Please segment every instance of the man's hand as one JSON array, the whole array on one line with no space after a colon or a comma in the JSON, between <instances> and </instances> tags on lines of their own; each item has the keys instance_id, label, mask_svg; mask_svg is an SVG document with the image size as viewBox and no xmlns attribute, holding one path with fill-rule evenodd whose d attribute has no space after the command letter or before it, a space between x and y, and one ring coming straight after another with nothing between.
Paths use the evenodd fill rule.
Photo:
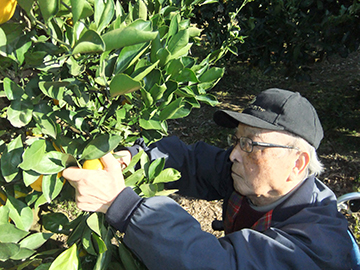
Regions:
<instances>
[{"instance_id":1,"label":"man's hand","mask_svg":"<svg viewBox=\"0 0 360 270\"><path fill-rule=\"evenodd\" d=\"M89 170L72 167L65 169L62 174L76 190L76 202L79 208L85 211L94 211L106 213L112 202L125 187L124 179L122 174L121 163L109 153L100 159L104 166L104 170Z\"/></svg>"}]
</instances>

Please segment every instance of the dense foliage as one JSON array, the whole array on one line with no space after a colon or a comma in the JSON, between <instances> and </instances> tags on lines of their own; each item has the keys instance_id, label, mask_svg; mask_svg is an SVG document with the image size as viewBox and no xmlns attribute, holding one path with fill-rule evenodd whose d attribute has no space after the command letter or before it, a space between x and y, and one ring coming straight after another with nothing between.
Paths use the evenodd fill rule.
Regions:
<instances>
[{"instance_id":1,"label":"dense foliage","mask_svg":"<svg viewBox=\"0 0 360 270\"><path fill-rule=\"evenodd\" d=\"M1 194L0 221L0 261L4 262L5 268L50 269L122 269L142 266L134 262L131 255L121 243L121 239L106 223L102 214L84 213L72 221L62 213L43 212L42 207L61 197L73 197L73 190L61 176L61 171L71 164L81 167L84 160L96 159L119 147L130 145L141 135L148 144L167 134L167 120L185 117L202 102L212 105L217 103L216 98L208 93L223 75L224 69L212 66L228 50L224 47L199 60L189 54L194 42L198 41L201 31L190 24L189 16L194 8L192 0L175 4L170 1L133 1L133 4L110 0L20 0L13 18L0 26L0 111ZM163 182L178 180L180 174L172 169L163 170L165 161L161 159L151 163L141 151L124 172L127 185L132 187L140 196L147 197L173 192L163 190ZM56 235L64 235L68 250L42 248ZM40 216L41 230L34 229L33 222L35 216ZM138 171L133 170L136 161L142 166ZM200 5L207 1L195 1Z\"/></svg>"},{"instance_id":2,"label":"dense foliage","mask_svg":"<svg viewBox=\"0 0 360 270\"><path fill-rule=\"evenodd\" d=\"M200 25L204 26L210 43L214 46L220 46L224 39L228 38L226 26L231 19L231 15L235 12L237 25L240 30L239 35L244 36L244 42L236 44L238 56L231 56L231 61L248 61L253 66L257 66L265 70L271 70L275 65L280 64L287 69L288 74L293 75L306 66L322 59L328 55L337 54L345 57L359 47L360 39L359 35L360 29L360 1L316 0L303 1L299 0L285 1L281 0L269 1L251 1L242 8L240 12L236 12L242 5L241 1L226 0L216 4L199 7L195 12L196 16L195 21Z\"/></svg>"}]
</instances>

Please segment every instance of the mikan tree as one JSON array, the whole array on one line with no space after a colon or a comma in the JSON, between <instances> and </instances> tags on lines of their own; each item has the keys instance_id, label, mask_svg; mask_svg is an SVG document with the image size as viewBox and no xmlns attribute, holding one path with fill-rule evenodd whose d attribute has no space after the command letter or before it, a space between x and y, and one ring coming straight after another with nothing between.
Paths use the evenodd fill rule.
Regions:
<instances>
[{"instance_id":1,"label":"mikan tree","mask_svg":"<svg viewBox=\"0 0 360 270\"><path fill-rule=\"evenodd\" d=\"M224 70L213 65L227 50L226 46L200 59L190 55L190 49L198 42L201 31L191 24L188 17L195 4L206 4L214 1L179 1L178 6L171 1L131 1L95 0L19 0L13 17L0 25L0 110L1 195L0 220L0 259L7 269L143 269L121 242L121 237L107 225L102 214L82 212L74 221L61 212L42 211L42 207L61 197L73 198L73 189L61 176L61 171L69 165L82 166L85 160L95 160L119 147L131 145L140 136L149 144L167 135L167 120L186 117L193 108L199 108L201 103L213 105L218 104L216 98L208 92L223 76ZM127 186L131 186L141 196L166 195L174 191L164 190L164 182L177 180L181 175L173 169L164 169L165 160L161 159L151 162L142 150L124 171ZM64 239L63 246L49 250L49 239L60 236ZM35 229L33 219L40 217L41 228ZM142 167L138 170L133 169L138 162Z\"/></svg>"}]
</instances>

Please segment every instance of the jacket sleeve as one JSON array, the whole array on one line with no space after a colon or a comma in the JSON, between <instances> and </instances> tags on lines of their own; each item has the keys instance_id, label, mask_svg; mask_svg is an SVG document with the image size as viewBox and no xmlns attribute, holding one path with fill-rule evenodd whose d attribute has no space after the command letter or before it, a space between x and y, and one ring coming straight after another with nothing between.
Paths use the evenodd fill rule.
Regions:
<instances>
[{"instance_id":1,"label":"jacket sleeve","mask_svg":"<svg viewBox=\"0 0 360 270\"><path fill-rule=\"evenodd\" d=\"M221 199L228 195L232 191L233 187L231 176L231 167L232 163L229 159L231 149L226 150L209 145L203 142L199 142L192 145L187 145L176 137L167 137L151 145L146 151L152 160L161 157L166 157L166 167L177 169L181 174L181 180L166 184L166 188L179 189L179 193L182 195L209 200Z\"/></svg>"},{"instance_id":2,"label":"jacket sleeve","mask_svg":"<svg viewBox=\"0 0 360 270\"><path fill-rule=\"evenodd\" d=\"M149 270L155 269L160 270L227 269L225 270L240 269L349 269L346 254L349 250L346 239L338 238L336 242L337 251L329 252L329 246L324 246L321 240L338 235L339 227L346 232L346 225L333 224L311 226L311 221L306 231L316 230L316 234L312 233L312 238L304 238L303 232L301 237L297 237L298 231L302 231L307 227L297 228L289 225L289 231L285 226L284 229L271 228L262 233L249 229L238 231L218 239L212 234L202 231L198 222L174 201L166 197L157 197L142 199L130 188L126 188L115 200L106 214L107 221L121 232L125 232L124 243L142 260ZM317 253L304 247L313 241L321 248ZM132 206L125 210L130 201Z\"/></svg>"}]
</instances>

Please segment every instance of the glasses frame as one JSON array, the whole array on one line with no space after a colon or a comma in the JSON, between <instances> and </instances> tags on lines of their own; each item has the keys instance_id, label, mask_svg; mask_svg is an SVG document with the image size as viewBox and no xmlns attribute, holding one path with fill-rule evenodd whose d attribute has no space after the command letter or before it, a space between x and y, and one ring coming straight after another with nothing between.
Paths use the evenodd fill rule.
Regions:
<instances>
[{"instance_id":1,"label":"glasses frame","mask_svg":"<svg viewBox=\"0 0 360 270\"><path fill-rule=\"evenodd\" d=\"M229 135L228 139L229 145L231 141L231 145L234 146L234 148L239 144L241 150L242 150L247 153L252 153L253 151L254 146L257 146L271 148L278 148L295 149L299 151L300 149L296 147L292 146L275 144L262 142L253 141L253 140L247 137L241 137L239 138L235 135ZM250 145L251 149L246 149L245 146L246 144Z\"/></svg>"}]
</instances>

